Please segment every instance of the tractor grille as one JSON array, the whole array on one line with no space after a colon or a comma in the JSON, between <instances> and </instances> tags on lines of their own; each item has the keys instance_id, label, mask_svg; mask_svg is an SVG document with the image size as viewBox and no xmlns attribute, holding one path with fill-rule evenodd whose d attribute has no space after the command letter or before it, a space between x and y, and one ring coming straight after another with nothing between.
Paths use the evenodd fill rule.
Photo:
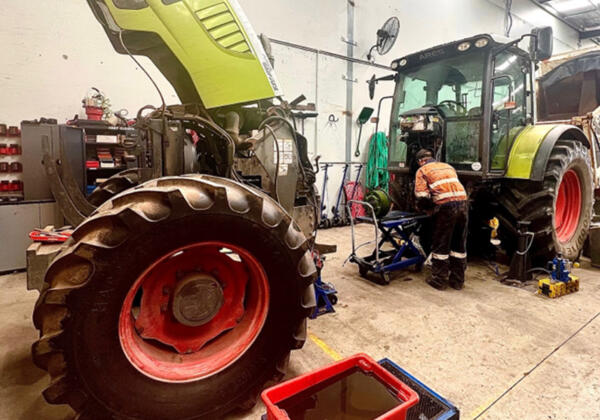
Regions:
<instances>
[{"instance_id":1,"label":"tractor grille","mask_svg":"<svg viewBox=\"0 0 600 420\"><path fill-rule=\"evenodd\" d=\"M229 8L225 2L222 2L200 10L195 13L205 29L219 45L228 50L234 52L251 54L251 50L244 34L240 28Z\"/></svg>"}]
</instances>

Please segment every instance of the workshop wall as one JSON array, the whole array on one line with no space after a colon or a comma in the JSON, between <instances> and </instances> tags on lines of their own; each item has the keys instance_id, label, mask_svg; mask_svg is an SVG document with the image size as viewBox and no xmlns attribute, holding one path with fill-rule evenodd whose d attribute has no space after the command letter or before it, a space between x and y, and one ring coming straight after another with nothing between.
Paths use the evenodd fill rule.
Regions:
<instances>
[{"instance_id":1,"label":"workshop wall","mask_svg":"<svg viewBox=\"0 0 600 420\"><path fill-rule=\"evenodd\" d=\"M376 109L380 97L392 94L393 84L384 82L378 86L376 99L369 101L366 82L373 73L384 75L388 71L366 64L353 64L353 82L342 79L348 75L347 61L318 51L346 56L348 44L348 8L354 6L354 57L363 60L375 40L376 31L391 15L399 16L401 23L399 40L388 55L375 58L378 64L389 65L392 59L434 45L484 32L504 33L504 0L368 0L239 0L257 32L266 34L273 39L298 45L285 45L275 42L273 46L276 62L276 71L288 100L305 93L309 102L316 102L319 115L318 119L305 121L304 132L308 139L311 156L321 155L323 161L344 161L347 155L346 112L348 92L352 93L352 122L365 105ZM57 118L61 123L81 112L80 101L92 85L100 89L110 98L114 109L127 108L132 116L143 104L159 104L158 94L143 73L129 57L115 53L104 32L93 16L86 2L81 0L46 0L42 2L28 2L17 0L3 0L3 28L0 32L0 45L4 59L0 71L0 121L13 124L43 116ZM533 26L552 25L555 33L555 52L578 48L578 38L575 31L535 6L530 0L513 0L513 37L530 31ZM170 85L147 59L140 57L140 61L158 83L167 101L174 104L178 99ZM330 208L341 179L341 168L336 168L330 175ZM365 159L369 139L375 127L368 122L363 131L361 160ZM380 129L387 131L389 107L389 100L382 107ZM353 122L350 154L353 159L358 126Z\"/></svg>"}]
</instances>

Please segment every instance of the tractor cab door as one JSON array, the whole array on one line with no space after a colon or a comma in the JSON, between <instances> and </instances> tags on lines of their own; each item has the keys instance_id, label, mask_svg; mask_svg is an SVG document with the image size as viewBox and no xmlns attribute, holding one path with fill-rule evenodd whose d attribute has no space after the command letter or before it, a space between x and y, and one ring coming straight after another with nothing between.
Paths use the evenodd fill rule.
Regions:
<instances>
[{"instance_id":1,"label":"tractor cab door","mask_svg":"<svg viewBox=\"0 0 600 420\"><path fill-rule=\"evenodd\" d=\"M492 65L493 71L491 81L491 114L489 166L492 173L503 174L506 168L509 153L517 134L527 125L532 123L533 107L533 99L531 65L531 61L522 55L510 49L501 52L493 57Z\"/></svg>"}]
</instances>

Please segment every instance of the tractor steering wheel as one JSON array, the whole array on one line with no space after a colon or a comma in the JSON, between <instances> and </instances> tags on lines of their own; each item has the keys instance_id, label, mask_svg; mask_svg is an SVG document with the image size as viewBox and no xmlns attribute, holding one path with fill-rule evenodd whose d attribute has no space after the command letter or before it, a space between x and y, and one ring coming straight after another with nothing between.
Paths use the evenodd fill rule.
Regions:
<instances>
[{"instance_id":1,"label":"tractor steering wheel","mask_svg":"<svg viewBox=\"0 0 600 420\"><path fill-rule=\"evenodd\" d=\"M466 114L467 110L465 106L459 102L458 101L450 100L444 100L438 104L438 106L447 105L448 104L448 108L453 109L455 113L461 112L462 114ZM450 105L455 105L453 106L449 106ZM458 109L461 108L461 110Z\"/></svg>"}]
</instances>

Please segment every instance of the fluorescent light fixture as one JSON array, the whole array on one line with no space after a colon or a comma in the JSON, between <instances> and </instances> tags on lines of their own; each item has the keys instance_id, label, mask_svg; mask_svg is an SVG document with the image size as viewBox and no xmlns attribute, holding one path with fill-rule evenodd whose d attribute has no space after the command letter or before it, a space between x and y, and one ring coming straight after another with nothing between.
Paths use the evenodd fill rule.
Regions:
<instances>
[{"instance_id":1,"label":"fluorescent light fixture","mask_svg":"<svg viewBox=\"0 0 600 420\"><path fill-rule=\"evenodd\" d=\"M595 5L588 0L571 0L557 1L555 0L551 2L551 6L558 12L562 14L568 14L572 12L576 12L579 13L595 9Z\"/></svg>"},{"instance_id":2,"label":"fluorescent light fixture","mask_svg":"<svg viewBox=\"0 0 600 420\"><path fill-rule=\"evenodd\" d=\"M512 63L516 61L517 57L516 56L512 56L507 59L507 60L500 64L496 66L495 70L498 72L501 72L507 69Z\"/></svg>"}]
</instances>

